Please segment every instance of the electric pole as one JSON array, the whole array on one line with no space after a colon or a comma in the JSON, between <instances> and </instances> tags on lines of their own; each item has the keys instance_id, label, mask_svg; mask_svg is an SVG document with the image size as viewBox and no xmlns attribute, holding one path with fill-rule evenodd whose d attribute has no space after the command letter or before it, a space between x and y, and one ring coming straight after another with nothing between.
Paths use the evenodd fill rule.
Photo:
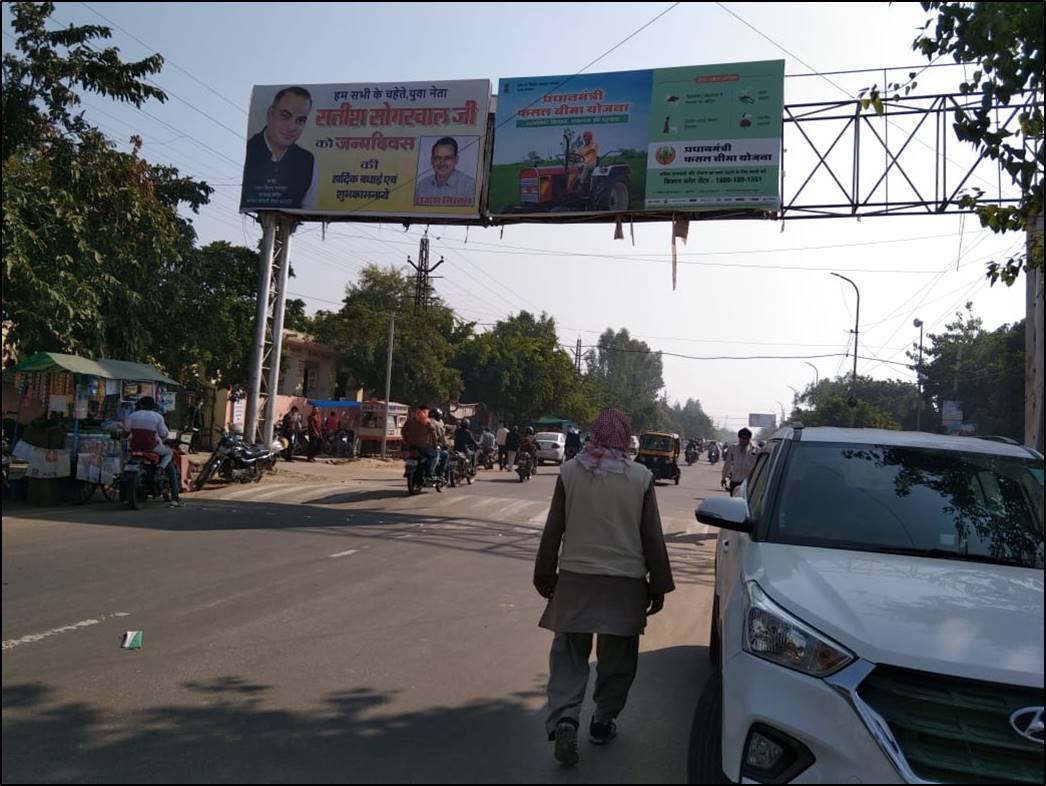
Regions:
<instances>
[{"instance_id":1,"label":"electric pole","mask_svg":"<svg viewBox=\"0 0 1046 786\"><path fill-rule=\"evenodd\" d=\"M429 240L426 233L420 240L419 253L419 261L416 265L408 256L408 263L416 270L414 306L416 310L427 310L430 304L431 292L431 273L439 267L444 261L443 257L434 267L429 268Z\"/></svg>"}]
</instances>

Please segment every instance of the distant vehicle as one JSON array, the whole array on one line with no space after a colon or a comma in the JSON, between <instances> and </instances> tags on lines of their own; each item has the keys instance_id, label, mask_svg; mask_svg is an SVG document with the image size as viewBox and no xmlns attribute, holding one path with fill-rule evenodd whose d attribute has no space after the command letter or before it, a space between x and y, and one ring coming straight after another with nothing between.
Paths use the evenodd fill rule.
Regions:
<instances>
[{"instance_id":1,"label":"distant vehicle","mask_svg":"<svg viewBox=\"0 0 1046 786\"><path fill-rule=\"evenodd\" d=\"M558 432L540 432L535 435L535 441L537 445L537 460L539 465L546 462L561 465L565 459L566 435Z\"/></svg>"}]
</instances>

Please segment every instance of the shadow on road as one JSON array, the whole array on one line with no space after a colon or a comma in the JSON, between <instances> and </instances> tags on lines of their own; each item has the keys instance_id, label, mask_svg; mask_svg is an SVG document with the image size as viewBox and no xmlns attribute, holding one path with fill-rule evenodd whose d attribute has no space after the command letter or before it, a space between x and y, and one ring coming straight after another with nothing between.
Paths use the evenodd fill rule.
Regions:
<instances>
[{"instance_id":1,"label":"shadow on road","mask_svg":"<svg viewBox=\"0 0 1046 786\"><path fill-rule=\"evenodd\" d=\"M361 783L418 782L471 783L684 782L690 718L709 666L705 647L674 647L642 653L629 704L620 719L620 737L602 749L581 741L581 765L571 770L555 764L542 728L542 713L531 708L544 694L545 674L534 675L531 691L471 702L461 707L436 707L401 713L382 711L396 695L362 686L332 687L315 711L297 711L274 706L268 695L274 687L231 675L181 684L189 693L184 704L166 703L128 712L82 702L58 702L55 689L40 682L3 687L3 782L97 782L108 783L213 782ZM586 723L593 707L589 698L581 719Z\"/></svg>"}]
</instances>

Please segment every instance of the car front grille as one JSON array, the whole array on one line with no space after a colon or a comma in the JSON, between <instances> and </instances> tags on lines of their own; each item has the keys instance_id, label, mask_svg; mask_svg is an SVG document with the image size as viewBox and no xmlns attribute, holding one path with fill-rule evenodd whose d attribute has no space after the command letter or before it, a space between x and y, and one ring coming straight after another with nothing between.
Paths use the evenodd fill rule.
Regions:
<instances>
[{"instance_id":1,"label":"car front grille","mask_svg":"<svg viewBox=\"0 0 1046 786\"><path fill-rule=\"evenodd\" d=\"M969 680L879 665L861 684L857 692L863 701L885 719L911 769L919 778L936 782L976 783L1043 783L1043 744L1026 740L1011 726L1010 717L1019 709L1043 706L1043 690Z\"/></svg>"}]
</instances>

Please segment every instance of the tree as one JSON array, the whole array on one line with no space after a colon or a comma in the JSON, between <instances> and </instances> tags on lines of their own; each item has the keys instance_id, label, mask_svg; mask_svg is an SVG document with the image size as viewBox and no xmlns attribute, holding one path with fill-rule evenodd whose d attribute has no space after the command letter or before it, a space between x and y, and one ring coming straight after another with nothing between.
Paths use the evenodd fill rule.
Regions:
<instances>
[{"instance_id":1,"label":"tree","mask_svg":"<svg viewBox=\"0 0 1046 786\"><path fill-rule=\"evenodd\" d=\"M874 422L880 424L872 427L915 429L918 416L919 394L917 385L899 380L878 380L865 376L858 376L853 394L858 403L855 424ZM800 421L805 425L831 425L845 427L851 426L849 414L839 412L836 405L839 400L847 402L851 394L851 376L843 375L833 379L823 379L815 386L809 385L797 400L791 419ZM924 416L923 427L931 425Z\"/></svg>"},{"instance_id":2,"label":"tree","mask_svg":"<svg viewBox=\"0 0 1046 786\"><path fill-rule=\"evenodd\" d=\"M571 357L560 347L554 320L546 314L536 317L525 310L516 315L498 322L491 331L474 336L461 346L454 364L462 374L467 399L480 401L503 416L516 422L526 423L543 415L558 415L586 423L594 414L594 409L581 383L577 378Z\"/></svg>"},{"instance_id":3,"label":"tree","mask_svg":"<svg viewBox=\"0 0 1046 786\"><path fill-rule=\"evenodd\" d=\"M703 410L698 399L688 399L681 407L677 401L673 408L677 425L676 429L679 433L687 438L697 438L706 439L715 437L715 429L710 418Z\"/></svg>"},{"instance_id":4,"label":"tree","mask_svg":"<svg viewBox=\"0 0 1046 786\"><path fill-rule=\"evenodd\" d=\"M949 54L956 63L978 63L978 69L958 87L963 95L982 93L980 104L969 109L957 108L953 127L958 139L973 146L983 156L997 161L1022 193L1018 206L977 205L981 192L975 191L963 199L963 206L975 207L982 224L997 233L1026 230L1043 210L1043 172L1045 164L1043 145L1043 66L1044 4L1040 2L922 2L923 9L932 14L911 47L932 60ZM988 264L988 275L993 283L1001 279L1011 286L1023 270L1041 268L1043 261L1042 236L1028 252ZM996 104L1005 105L1024 91L1031 95L1019 117L1020 133L1014 134L996 126ZM882 114L884 109L877 85L862 102ZM907 83L889 85L890 90L909 92L916 86L914 72ZM932 35L925 32L936 22Z\"/></svg>"},{"instance_id":5,"label":"tree","mask_svg":"<svg viewBox=\"0 0 1046 786\"><path fill-rule=\"evenodd\" d=\"M660 393L664 386L661 354L651 350L645 342L632 339L626 328L616 332L609 327L600 337L596 347L586 355L587 375L596 392L596 404L599 408L614 407L622 410L631 419L633 431L638 432L656 427L664 418L664 411L659 409Z\"/></svg>"},{"instance_id":6,"label":"tree","mask_svg":"<svg viewBox=\"0 0 1046 786\"><path fill-rule=\"evenodd\" d=\"M312 324L310 318L306 315L305 308L305 301L299 298L288 298L285 303L285 307L284 324L287 329L309 333L311 330Z\"/></svg>"},{"instance_id":7,"label":"tree","mask_svg":"<svg viewBox=\"0 0 1046 786\"><path fill-rule=\"evenodd\" d=\"M414 283L396 268L368 265L361 273L358 282L347 288L343 307L337 312L319 311L311 323L314 338L344 353L350 366L361 385L370 390L384 393L386 373L388 328L390 315L395 315L395 339L392 372L392 397L407 403L423 402L442 406L457 399L463 387L460 373L452 365L456 347L471 334L472 324L457 325L453 312L437 297L433 297L427 310L415 310L413 306Z\"/></svg>"},{"instance_id":8,"label":"tree","mask_svg":"<svg viewBox=\"0 0 1046 786\"><path fill-rule=\"evenodd\" d=\"M160 69L163 60L158 54L134 63L122 63L116 49L97 49L90 44L111 34L105 27L83 26L48 32L44 26L54 9L53 3L16 3L11 6L16 49L3 57L3 320L11 322L10 341L24 350L52 350L150 360L169 346L164 332L147 328L166 307L154 282L171 276L190 256L195 235L189 223L178 216L178 205L186 204L196 211L212 191L208 185L180 176L174 168L152 165L138 156L142 140L133 138L131 152L121 153L76 110L80 100L77 90L97 93L139 106L150 98L165 100L163 93L142 80Z\"/></svg>"},{"instance_id":9,"label":"tree","mask_svg":"<svg viewBox=\"0 0 1046 786\"><path fill-rule=\"evenodd\" d=\"M1024 320L1002 327L990 332L983 330L981 319L974 317L968 303L966 313L958 312L954 321L946 325L943 334L929 334L923 370L925 396L940 407L946 399L960 402L965 422L976 423L978 433L1006 436L1022 441L1024 426Z\"/></svg>"}]
</instances>

